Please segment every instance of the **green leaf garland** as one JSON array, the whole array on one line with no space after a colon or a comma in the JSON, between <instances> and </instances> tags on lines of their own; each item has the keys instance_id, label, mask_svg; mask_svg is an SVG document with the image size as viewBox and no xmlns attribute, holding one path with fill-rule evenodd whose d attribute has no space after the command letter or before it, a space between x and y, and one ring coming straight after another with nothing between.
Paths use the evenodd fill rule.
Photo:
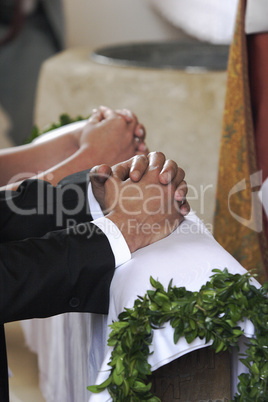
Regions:
<instances>
[{"instance_id":1,"label":"green leaf garland","mask_svg":"<svg viewBox=\"0 0 268 402\"><path fill-rule=\"evenodd\" d=\"M252 321L255 328L255 337L249 341L247 350L241 361L249 370L248 374L243 373L239 376L238 393L234 396L234 401L245 402L253 401L268 402L268 344L267 340L268 316L268 306L267 299L268 281L258 290L250 281L251 275L247 273L242 275L229 273L227 269L222 270L214 269L210 281L201 287L200 292L191 292L182 287L173 287L171 280L166 291L162 284L151 277L150 282L155 290L148 290L144 297L139 297L135 300L133 308L126 308L119 316L118 320L111 325L111 330L108 341L108 345L113 347L110 363L110 374L107 380L99 385L89 386L88 390L97 393L107 388L113 400L119 402L129 402L142 401L157 402L161 400L151 393L151 383L148 383L148 377L152 374L148 358L154 330L161 330L164 324L169 322L174 330L174 340L175 344L183 336L189 344L197 337L211 342L216 353L238 345L239 338L243 333L238 323L246 318Z\"/></svg>"},{"instance_id":2,"label":"green leaf garland","mask_svg":"<svg viewBox=\"0 0 268 402\"><path fill-rule=\"evenodd\" d=\"M109 377L102 384L89 386L88 390L97 393L107 388L114 402L135 402L141 401L158 402L161 400L150 393L151 385L147 379L151 374L151 367L148 361L153 335L153 330L161 329L165 323L169 321L174 331L174 344L183 336L189 344L197 337L211 342L216 353L238 345L238 340L243 332L237 323L247 318L252 321L255 328L255 338L250 340L246 352L240 360L249 369L249 373L239 375L238 393L234 397L234 402L268 402L268 304L267 299L268 281L259 290L250 283L251 274L230 274L227 269L222 270L214 269L215 273L207 283L201 287L200 292L191 292L182 287L173 287L171 280L166 292L161 283L151 277L150 281L155 290L148 290L144 297L139 297L135 300L133 309L127 309L119 315L119 319L111 325L111 330L108 341L108 345L113 347L110 363L111 368ZM42 131L35 126L32 131L32 135L25 143L29 143L42 134L71 123L89 118L79 116L72 118L67 114L61 114L58 122L52 124Z\"/></svg>"}]
</instances>

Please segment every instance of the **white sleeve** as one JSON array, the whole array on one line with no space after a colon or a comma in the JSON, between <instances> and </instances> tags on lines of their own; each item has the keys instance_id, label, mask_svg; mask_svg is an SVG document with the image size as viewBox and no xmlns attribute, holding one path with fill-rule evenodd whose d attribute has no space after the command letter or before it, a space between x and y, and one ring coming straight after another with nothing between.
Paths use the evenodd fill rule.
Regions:
<instances>
[{"instance_id":1,"label":"white sleeve","mask_svg":"<svg viewBox=\"0 0 268 402\"><path fill-rule=\"evenodd\" d=\"M112 221L107 218L105 218L99 204L95 198L92 191L91 183L89 183L88 190L88 200L90 207L91 214L93 218L92 223L99 227L103 231L107 237L112 249L115 259L115 266L117 267L131 259L131 254L128 246L121 232L118 228Z\"/></svg>"},{"instance_id":2,"label":"white sleeve","mask_svg":"<svg viewBox=\"0 0 268 402\"><path fill-rule=\"evenodd\" d=\"M94 220L99 218L104 217L104 215L99 204L94 196L91 183L89 181L88 190L88 203L90 208L90 212L93 219Z\"/></svg>"}]
</instances>

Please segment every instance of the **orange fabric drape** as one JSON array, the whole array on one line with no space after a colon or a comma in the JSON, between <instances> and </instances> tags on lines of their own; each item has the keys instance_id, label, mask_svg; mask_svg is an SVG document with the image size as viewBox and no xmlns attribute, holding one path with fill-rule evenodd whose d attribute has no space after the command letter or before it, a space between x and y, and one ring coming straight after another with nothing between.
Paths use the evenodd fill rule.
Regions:
<instances>
[{"instance_id":1,"label":"orange fabric drape","mask_svg":"<svg viewBox=\"0 0 268 402\"><path fill-rule=\"evenodd\" d=\"M267 66L259 64L262 60L264 64L268 57L252 58L256 43L248 43L244 28L246 0L240 0L234 36L229 55L226 96L221 143L214 226L214 235L218 242L227 250L247 269L254 269L258 276L259 281L267 280L268 274L268 262L267 239L263 222L264 216L261 204L257 196L257 192L267 173L268 163L268 135L267 114L263 113L263 98L268 106L268 86L265 94L264 88L267 83ZM267 55L268 49L262 45L262 52ZM265 84L260 81L264 75ZM262 70L262 74L257 73ZM265 114L265 119L261 118Z\"/></svg>"}]
</instances>

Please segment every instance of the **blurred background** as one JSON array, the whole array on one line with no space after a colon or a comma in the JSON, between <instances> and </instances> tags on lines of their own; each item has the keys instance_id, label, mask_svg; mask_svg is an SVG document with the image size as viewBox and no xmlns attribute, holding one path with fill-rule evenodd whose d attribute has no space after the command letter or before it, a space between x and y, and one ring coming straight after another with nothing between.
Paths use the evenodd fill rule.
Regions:
<instances>
[{"instance_id":1,"label":"blurred background","mask_svg":"<svg viewBox=\"0 0 268 402\"><path fill-rule=\"evenodd\" d=\"M79 46L86 46L93 49L103 46L122 43L156 41L184 40L193 37L198 40L222 44L227 44L231 41L237 1L228 0L223 3L219 0L191 0L186 3L181 0L168 0L164 2L157 0L101 0L97 2L93 0L22 0L2 0L0 11L0 44L1 48L0 57L0 120L6 131L7 125L4 121L3 112L9 121L8 128L8 137L16 144L20 144L24 141L32 127L36 87L41 65L43 61L62 50Z\"/></svg>"},{"instance_id":2,"label":"blurred background","mask_svg":"<svg viewBox=\"0 0 268 402\"><path fill-rule=\"evenodd\" d=\"M189 197L193 207L208 224L210 231L214 204L214 191L217 173L218 154L225 89L228 48L233 32L237 1L227 0L223 3L219 0L167 0L163 1L157 0L61 0L2 0L0 32L1 41L0 62L0 114L3 145L21 144L28 138L34 123L42 128L58 120L60 113L67 113L74 117L78 115L87 116L94 107L104 104L113 108L124 107L132 109L147 128L147 142L151 150L162 150L168 157L176 160L186 170L188 182L193 186ZM90 55L93 50L119 44L130 45L134 43L138 44L138 52L147 57L151 50L143 52L143 43L174 43L172 51L178 50L175 61L185 58L183 66L161 69L150 66L116 64L110 59L108 64L102 65L91 59ZM152 57L165 61L167 54L155 49L151 52ZM221 53L216 49L226 45ZM197 48L202 43L206 48ZM127 50L131 56L131 46ZM200 59L203 63L200 69Z\"/></svg>"},{"instance_id":3,"label":"blurred background","mask_svg":"<svg viewBox=\"0 0 268 402\"><path fill-rule=\"evenodd\" d=\"M93 0L77 0L74 4L73 0L62 0L66 17L66 42L67 46L87 45L93 48L100 45L131 41L162 40L179 39L187 34L192 35L201 40L205 40L215 43L229 43L232 37L234 21L237 7L237 0L227 0L223 2L219 0L178 0L116 0L112 1L106 0L101 0L97 2Z\"/></svg>"}]
</instances>

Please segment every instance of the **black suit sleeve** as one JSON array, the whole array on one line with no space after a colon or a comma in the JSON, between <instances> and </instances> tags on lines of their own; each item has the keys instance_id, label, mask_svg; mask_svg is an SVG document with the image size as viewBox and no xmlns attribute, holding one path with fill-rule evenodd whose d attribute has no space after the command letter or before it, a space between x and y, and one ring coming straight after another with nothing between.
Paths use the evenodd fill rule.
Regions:
<instances>
[{"instance_id":1,"label":"black suit sleeve","mask_svg":"<svg viewBox=\"0 0 268 402\"><path fill-rule=\"evenodd\" d=\"M84 171L67 177L55 187L43 181L37 180L25 180L17 191L8 193L0 191L0 322L4 322L37 317L45 317L69 311L91 312L104 314L108 312L109 289L114 270L114 256L106 237L95 225L88 223L92 220L87 201L88 171Z\"/></svg>"},{"instance_id":2,"label":"black suit sleeve","mask_svg":"<svg viewBox=\"0 0 268 402\"><path fill-rule=\"evenodd\" d=\"M0 192L0 243L25 239L31 237L41 237L49 232L66 228L83 222L87 222L92 220L88 204L87 195L87 191L89 179L88 176L89 170L71 175L65 178L55 187L49 183L41 180L26 180L19 186L18 191Z\"/></svg>"},{"instance_id":3,"label":"black suit sleeve","mask_svg":"<svg viewBox=\"0 0 268 402\"><path fill-rule=\"evenodd\" d=\"M69 229L65 229L49 233L40 238L29 238L24 240L11 242L0 245L0 323L12 321L37 317L45 317L69 311L74 311L100 313L107 313L109 298L109 289L114 270L114 257L107 238L94 224L84 223Z\"/></svg>"}]
</instances>

